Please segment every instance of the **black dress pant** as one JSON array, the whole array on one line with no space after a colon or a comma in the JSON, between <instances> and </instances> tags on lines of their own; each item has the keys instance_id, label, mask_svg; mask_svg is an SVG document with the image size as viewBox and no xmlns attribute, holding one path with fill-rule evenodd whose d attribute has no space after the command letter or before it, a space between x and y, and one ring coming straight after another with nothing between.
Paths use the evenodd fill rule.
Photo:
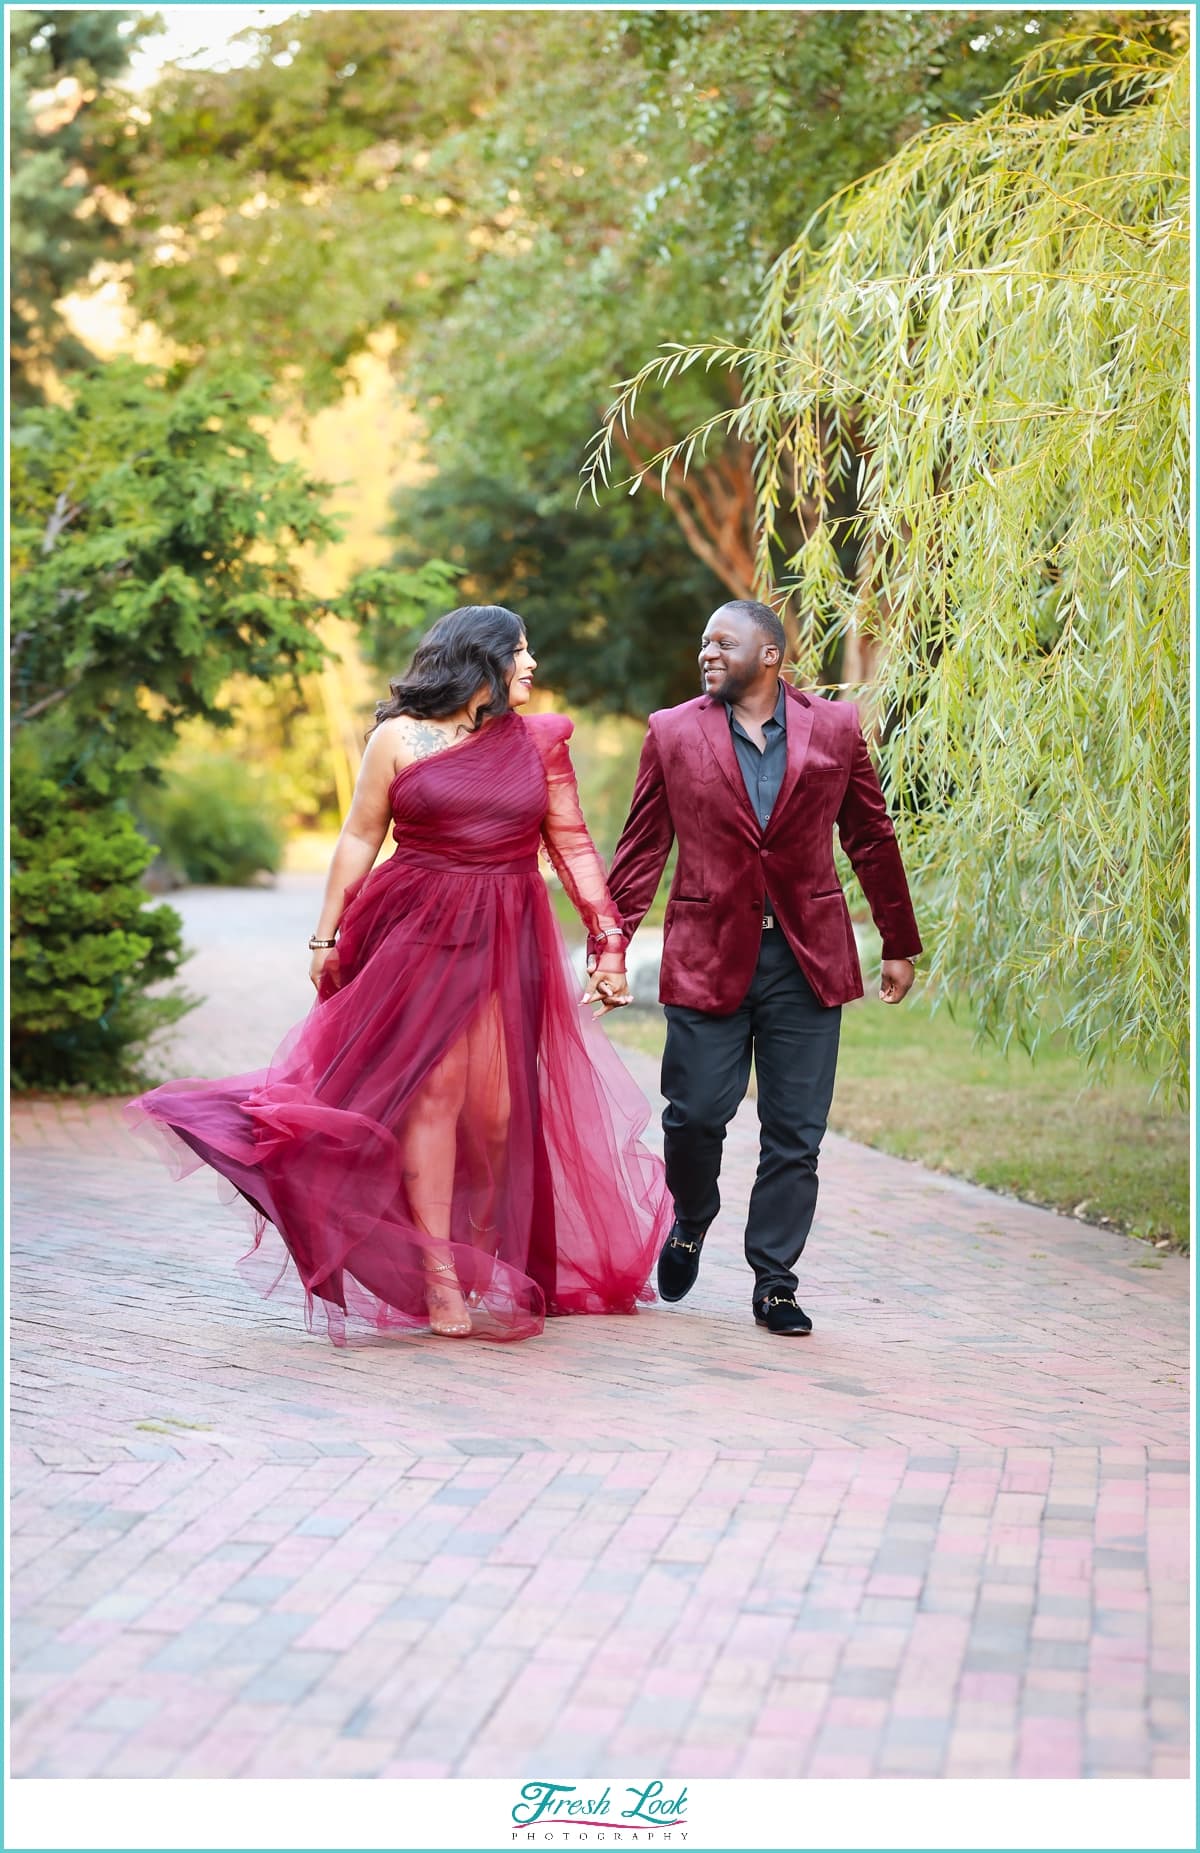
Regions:
<instances>
[{"instance_id":1,"label":"black dress pant","mask_svg":"<svg viewBox=\"0 0 1200 1853\"><path fill-rule=\"evenodd\" d=\"M755 1276L754 1300L775 1292L793 1294L798 1281L793 1270L811 1228L817 1197L817 1163L834 1086L842 1009L821 1005L800 969L780 928L764 929L755 973L745 1000L731 1016L719 1016L686 1007L666 1006L667 1034L662 1066L662 1091L668 1103L663 1115L666 1173L679 1225L693 1239L703 1235L721 1207L718 1182L725 1131L746 1093L753 1056L757 1080L760 1156L745 1232L745 1254Z\"/></svg>"}]
</instances>

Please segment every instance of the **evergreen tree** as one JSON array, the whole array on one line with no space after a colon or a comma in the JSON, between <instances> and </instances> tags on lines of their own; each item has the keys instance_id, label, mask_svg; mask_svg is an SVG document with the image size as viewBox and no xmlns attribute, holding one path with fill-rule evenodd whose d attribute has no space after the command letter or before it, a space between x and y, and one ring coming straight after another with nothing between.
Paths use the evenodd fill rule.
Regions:
<instances>
[{"instance_id":1,"label":"evergreen tree","mask_svg":"<svg viewBox=\"0 0 1200 1853\"><path fill-rule=\"evenodd\" d=\"M91 365L94 358L62 320L58 301L86 279L94 264L117 250L117 226L111 214L111 199L97 183L92 125L96 106L126 69L133 46L154 27L152 19L119 9L69 10L18 8L9 15L11 64L10 109L11 228L10 377L12 395L18 402L40 399L50 374Z\"/></svg>"}]
</instances>

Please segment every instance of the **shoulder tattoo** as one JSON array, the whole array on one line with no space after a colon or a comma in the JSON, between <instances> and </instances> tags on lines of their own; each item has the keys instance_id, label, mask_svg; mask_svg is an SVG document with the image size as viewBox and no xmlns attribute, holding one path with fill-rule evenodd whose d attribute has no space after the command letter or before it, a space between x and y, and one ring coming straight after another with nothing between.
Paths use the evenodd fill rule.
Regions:
<instances>
[{"instance_id":1,"label":"shoulder tattoo","mask_svg":"<svg viewBox=\"0 0 1200 1853\"><path fill-rule=\"evenodd\" d=\"M451 743L447 737L445 730L432 723L415 717L405 716L403 720L405 746L414 761L429 757L443 750Z\"/></svg>"}]
</instances>

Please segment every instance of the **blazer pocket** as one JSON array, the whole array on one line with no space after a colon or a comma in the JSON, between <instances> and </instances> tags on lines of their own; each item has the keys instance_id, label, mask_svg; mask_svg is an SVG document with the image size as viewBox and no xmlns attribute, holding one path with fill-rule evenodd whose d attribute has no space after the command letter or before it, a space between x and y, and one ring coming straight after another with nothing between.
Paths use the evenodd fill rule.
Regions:
<instances>
[{"instance_id":1,"label":"blazer pocket","mask_svg":"<svg viewBox=\"0 0 1200 1853\"><path fill-rule=\"evenodd\" d=\"M698 922L699 916L691 911L710 907L710 901L706 898L683 896L672 897L665 910L663 927L664 942L680 919L686 920L690 917L694 923Z\"/></svg>"}]
</instances>

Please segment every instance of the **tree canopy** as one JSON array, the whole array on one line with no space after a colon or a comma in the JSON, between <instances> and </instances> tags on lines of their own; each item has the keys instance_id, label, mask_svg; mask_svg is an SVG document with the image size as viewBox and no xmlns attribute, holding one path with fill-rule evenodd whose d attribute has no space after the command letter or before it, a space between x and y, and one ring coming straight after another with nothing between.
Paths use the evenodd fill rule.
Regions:
<instances>
[{"instance_id":1,"label":"tree canopy","mask_svg":"<svg viewBox=\"0 0 1200 1853\"><path fill-rule=\"evenodd\" d=\"M441 506L466 512L455 556L490 597L496 561L521 556L532 584L552 588L574 652L570 691L608 700L602 669L626 648L624 611L598 606L602 562L593 554L575 595L556 566L603 526L573 513L579 460L615 383L661 340L710 334L743 339L770 265L833 188L864 174L926 125L976 111L1045 30L1045 11L837 11L315 10L250 36L254 57L234 72L174 72L158 86L137 136L114 112L105 181L129 203L130 283L138 306L193 356L255 354L289 390L316 405L339 391L348 360L380 326L395 330L398 377L425 420ZM655 561L680 596L658 602L663 661L688 654L695 627L720 596L750 592L755 570L752 453L732 440L708 469L663 484L674 534L639 501L612 521L611 546ZM684 394L646 395L621 441L634 468L696 420L735 401L731 376L691 374ZM399 498L401 534L423 549L431 495ZM608 642L589 681L582 639L599 623ZM673 696L670 673L645 685L648 706Z\"/></svg>"},{"instance_id":2,"label":"tree canopy","mask_svg":"<svg viewBox=\"0 0 1200 1853\"><path fill-rule=\"evenodd\" d=\"M137 41L153 29L152 19L117 9L70 10L19 8L10 14L10 153L12 180L10 215L10 382L17 400L39 399L52 373L92 364L92 356L63 320L58 303L102 259L118 255L117 228L96 178L92 125L104 109Z\"/></svg>"},{"instance_id":3,"label":"tree canopy","mask_svg":"<svg viewBox=\"0 0 1200 1853\"><path fill-rule=\"evenodd\" d=\"M1186 1086L1188 1002L1189 559L1189 74L1186 50L1118 36L1066 40L1035 53L999 101L975 121L932 129L838 199L777 261L748 344L673 344L623 386L593 457L599 475L621 463L612 436L643 390L660 391L691 368L734 367L743 383L744 403L722 422L756 447L761 571L768 576L780 509L811 511L778 590L801 619L801 674L812 675L832 635L851 641L880 727L891 790L905 810L932 929L932 970L969 995L984 1025L998 1035L1031 1038L1061 1009L1078 1049L1101 1060L1119 1050L1153 1066L1175 1089ZM848 579L833 544L832 488L850 478L855 485L859 571ZM699 426L660 465L701 455L707 433Z\"/></svg>"}]
</instances>

